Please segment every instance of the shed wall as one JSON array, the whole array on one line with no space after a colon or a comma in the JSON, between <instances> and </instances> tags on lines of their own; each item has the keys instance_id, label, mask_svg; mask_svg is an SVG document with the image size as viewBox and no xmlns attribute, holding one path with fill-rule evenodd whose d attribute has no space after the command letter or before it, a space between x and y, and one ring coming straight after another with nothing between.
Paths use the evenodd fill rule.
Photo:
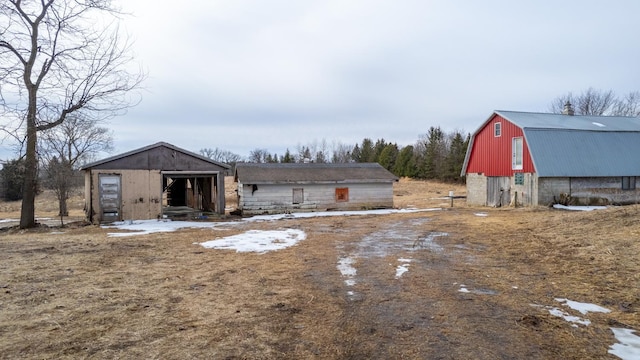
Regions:
<instances>
[{"instance_id":1,"label":"shed wall","mask_svg":"<svg viewBox=\"0 0 640 360\"><path fill-rule=\"evenodd\" d=\"M366 208L393 208L393 183L327 184L259 184L257 190L253 191L253 185L238 183L238 208L246 215L270 213L281 213L291 211L355 210ZM336 202L336 188L348 188L348 202ZM299 204L293 204L293 189L303 189L303 202Z\"/></svg>"},{"instance_id":2,"label":"shed wall","mask_svg":"<svg viewBox=\"0 0 640 360\"><path fill-rule=\"evenodd\" d=\"M99 174L112 174L121 176L121 211L123 220L156 219L162 212L162 176L159 170L90 170L90 188L90 196L85 197L91 199L91 208L87 206L93 212L87 212L87 217L91 216L91 222L101 222L100 216L101 212L99 200L98 179ZM85 178L85 186L86 186L87 178Z\"/></svg>"}]
</instances>

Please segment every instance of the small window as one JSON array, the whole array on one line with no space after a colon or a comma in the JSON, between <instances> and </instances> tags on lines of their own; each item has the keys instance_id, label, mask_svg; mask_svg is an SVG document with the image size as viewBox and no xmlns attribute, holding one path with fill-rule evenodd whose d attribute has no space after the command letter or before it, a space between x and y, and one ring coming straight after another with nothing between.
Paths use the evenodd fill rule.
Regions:
<instances>
[{"instance_id":1,"label":"small window","mask_svg":"<svg viewBox=\"0 0 640 360\"><path fill-rule=\"evenodd\" d=\"M295 204L302 204L304 201L304 195L303 188L294 188L293 191L293 196L292 203Z\"/></svg>"},{"instance_id":2,"label":"small window","mask_svg":"<svg viewBox=\"0 0 640 360\"><path fill-rule=\"evenodd\" d=\"M494 136L496 137L500 137L501 135L501 124L502 123L498 122L494 124Z\"/></svg>"},{"instance_id":3,"label":"small window","mask_svg":"<svg viewBox=\"0 0 640 360\"><path fill-rule=\"evenodd\" d=\"M523 170L523 137L517 137L513 138L512 147L512 170Z\"/></svg>"},{"instance_id":4,"label":"small window","mask_svg":"<svg viewBox=\"0 0 640 360\"><path fill-rule=\"evenodd\" d=\"M636 177L622 177L622 190L635 190L636 188Z\"/></svg>"},{"instance_id":5,"label":"small window","mask_svg":"<svg viewBox=\"0 0 640 360\"><path fill-rule=\"evenodd\" d=\"M348 202L349 200L349 189L347 188L336 188L335 191L335 196L336 202Z\"/></svg>"}]
</instances>

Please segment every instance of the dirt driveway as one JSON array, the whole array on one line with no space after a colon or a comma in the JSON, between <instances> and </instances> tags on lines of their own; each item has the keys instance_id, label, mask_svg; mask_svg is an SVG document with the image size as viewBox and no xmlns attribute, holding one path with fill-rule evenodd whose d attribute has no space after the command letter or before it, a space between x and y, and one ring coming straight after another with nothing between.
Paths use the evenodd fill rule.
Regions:
<instances>
[{"instance_id":1,"label":"dirt driveway","mask_svg":"<svg viewBox=\"0 0 640 360\"><path fill-rule=\"evenodd\" d=\"M255 222L127 237L108 236L112 229L85 227L31 231L5 231L0 234L0 358L304 359L618 359L608 352L616 342L611 328L640 329L637 309L640 304L638 207L614 208L596 212L563 212L546 209L492 209L470 208L461 203L450 209L431 183L404 183L395 190L397 203L405 207L442 208L436 211L410 212L382 215L342 216ZM240 252L202 248L198 243L253 231L293 229L303 230L308 238L286 249L262 253ZM565 305L561 298L606 307L609 313L591 312L583 314ZM557 311L583 321L569 321Z\"/></svg>"}]
</instances>

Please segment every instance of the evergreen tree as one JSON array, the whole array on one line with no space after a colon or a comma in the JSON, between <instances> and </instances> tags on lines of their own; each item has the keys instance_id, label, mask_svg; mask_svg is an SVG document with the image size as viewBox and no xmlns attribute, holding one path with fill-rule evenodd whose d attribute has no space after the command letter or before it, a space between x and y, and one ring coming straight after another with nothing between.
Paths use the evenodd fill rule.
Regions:
<instances>
[{"instance_id":1,"label":"evergreen tree","mask_svg":"<svg viewBox=\"0 0 640 360\"><path fill-rule=\"evenodd\" d=\"M443 180L448 181L458 182L463 180L460 175L466 154L468 140L465 140L460 132L456 132L452 134L451 144L450 142L449 150L445 159L445 167L443 176Z\"/></svg>"},{"instance_id":2,"label":"evergreen tree","mask_svg":"<svg viewBox=\"0 0 640 360\"><path fill-rule=\"evenodd\" d=\"M285 153L281 160L282 163L291 163L295 162L293 157L290 152L288 148L287 148Z\"/></svg>"},{"instance_id":3,"label":"evergreen tree","mask_svg":"<svg viewBox=\"0 0 640 360\"><path fill-rule=\"evenodd\" d=\"M414 147L410 145L402 148L399 152L395 163L392 171L396 176L403 177L410 177L415 176L414 148Z\"/></svg>"},{"instance_id":4,"label":"evergreen tree","mask_svg":"<svg viewBox=\"0 0 640 360\"><path fill-rule=\"evenodd\" d=\"M375 151L373 143L371 139L367 138L365 138L362 142L360 149L360 155L358 159L353 159L357 162L365 163L368 162L375 162Z\"/></svg>"},{"instance_id":5,"label":"evergreen tree","mask_svg":"<svg viewBox=\"0 0 640 360\"><path fill-rule=\"evenodd\" d=\"M3 192L2 197L7 201L21 200L23 193L23 187L25 172L25 162L24 158L19 158L21 159L10 160L5 163L0 171L1 175Z\"/></svg>"},{"instance_id":6,"label":"evergreen tree","mask_svg":"<svg viewBox=\"0 0 640 360\"><path fill-rule=\"evenodd\" d=\"M391 143L387 144L384 139L378 139L375 144L374 147L374 154L371 160L371 162L379 162L379 159L382 152L386 147L387 145L391 145Z\"/></svg>"},{"instance_id":7,"label":"evergreen tree","mask_svg":"<svg viewBox=\"0 0 640 360\"><path fill-rule=\"evenodd\" d=\"M399 151L397 145L389 143L383 148L378 157L378 163L386 169L393 172L396 163Z\"/></svg>"},{"instance_id":8,"label":"evergreen tree","mask_svg":"<svg viewBox=\"0 0 640 360\"><path fill-rule=\"evenodd\" d=\"M355 144L355 145L351 153L351 159L356 162L360 162L361 154L361 150L359 146L359 144Z\"/></svg>"}]
</instances>

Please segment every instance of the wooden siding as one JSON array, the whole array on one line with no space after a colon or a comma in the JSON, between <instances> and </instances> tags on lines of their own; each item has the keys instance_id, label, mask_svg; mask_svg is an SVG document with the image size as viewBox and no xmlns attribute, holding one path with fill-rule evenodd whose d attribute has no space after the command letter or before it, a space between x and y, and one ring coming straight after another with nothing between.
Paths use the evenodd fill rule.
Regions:
<instances>
[{"instance_id":1,"label":"wooden siding","mask_svg":"<svg viewBox=\"0 0 640 360\"><path fill-rule=\"evenodd\" d=\"M104 170L90 170L90 180L92 184L90 194L90 208L88 205L87 217L91 217L89 220L93 222L100 222L99 214L101 213L99 206L99 193L97 187L99 174L120 174L122 180L121 187L122 191L121 198L122 220L156 219L162 212L162 176L159 170L120 170L116 171Z\"/></svg>"},{"instance_id":2,"label":"wooden siding","mask_svg":"<svg viewBox=\"0 0 640 360\"><path fill-rule=\"evenodd\" d=\"M372 183L342 184L338 186L334 184L261 184L254 190L254 185L238 183L238 208L246 215L303 211L348 210L356 210L376 208L393 208L393 183ZM349 201L343 202L336 202L336 189L338 188L349 188ZM293 204L293 188L303 189L304 198L302 203Z\"/></svg>"},{"instance_id":3,"label":"wooden siding","mask_svg":"<svg viewBox=\"0 0 640 360\"><path fill-rule=\"evenodd\" d=\"M493 118L481 129L475 135L466 172L467 174L472 173L482 174L486 176L512 177L515 172L533 173L534 169L528 147L522 129L498 115L494 114ZM523 168L520 170L512 170L512 139L515 137L523 137ZM501 122L501 136L498 137L494 136L494 126L497 122Z\"/></svg>"}]
</instances>

